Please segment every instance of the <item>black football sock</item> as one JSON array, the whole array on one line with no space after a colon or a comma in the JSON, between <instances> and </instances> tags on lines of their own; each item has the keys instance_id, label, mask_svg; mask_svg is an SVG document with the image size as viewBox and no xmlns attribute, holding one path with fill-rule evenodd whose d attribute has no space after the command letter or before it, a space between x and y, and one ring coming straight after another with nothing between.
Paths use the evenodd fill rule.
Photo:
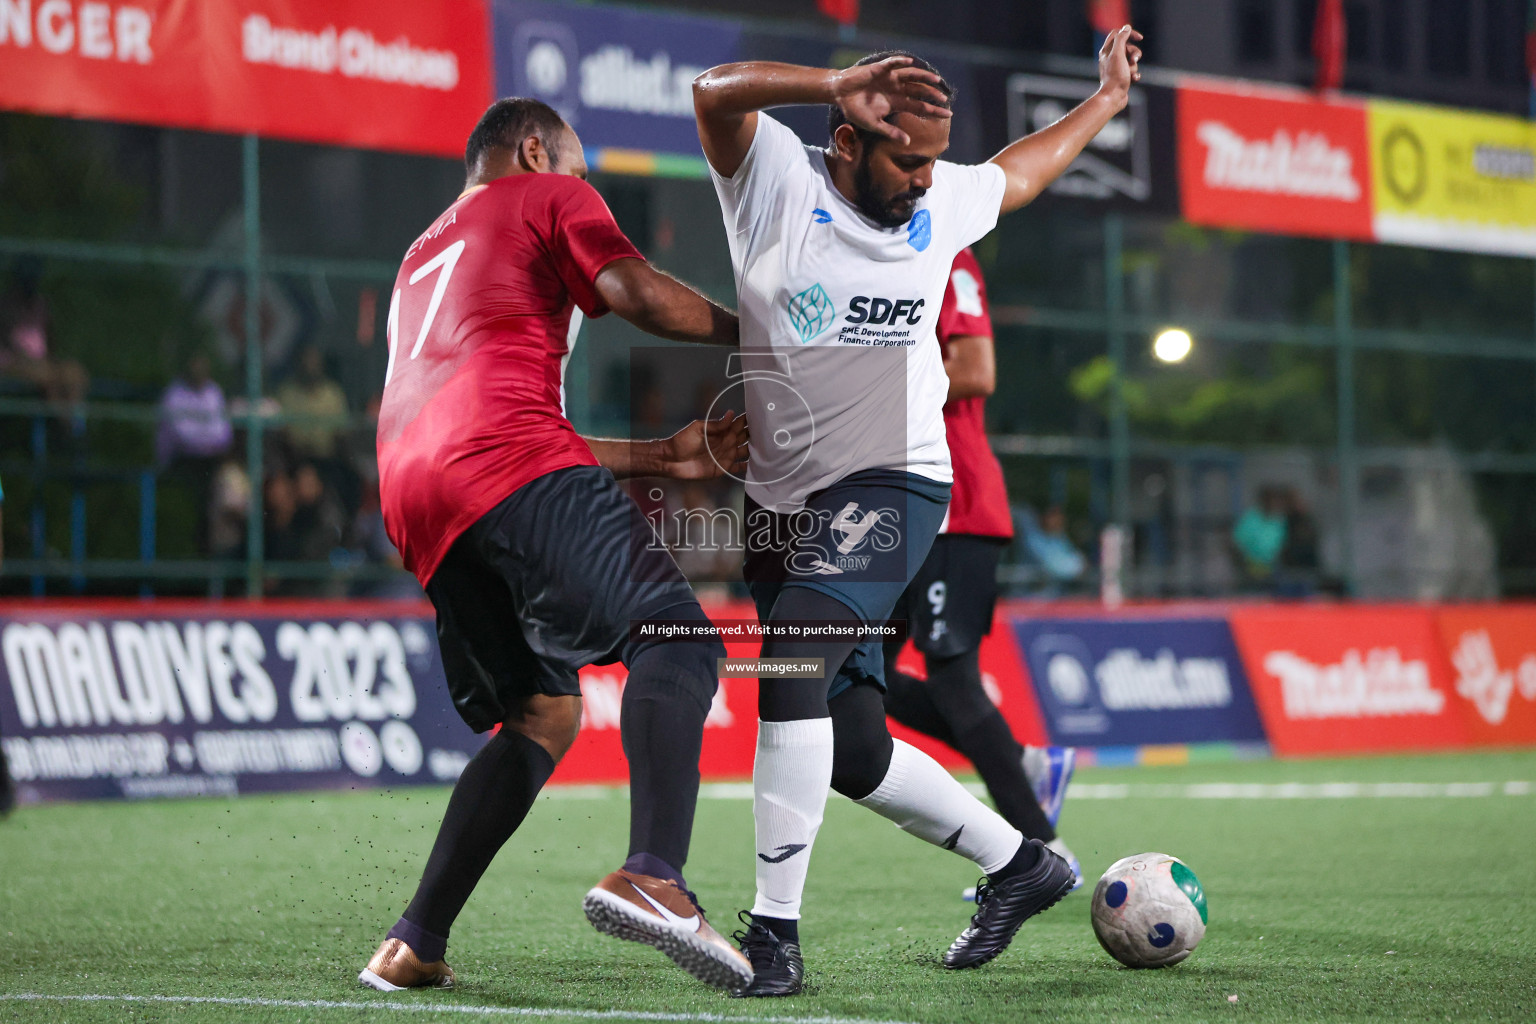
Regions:
<instances>
[{"instance_id":1,"label":"black football sock","mask_svg":"<svg viewBox=\"0 0 1536 1024\"><path fill-rule=\"evenodd\" d=\"M799 944L798 925L798 920L771 917L763 915L752 914L752 919L755 923L760 924L773 934L782 942Z\"/></svg>"},{"instance_id":2,"label":"black football sock","mask_svg":"<svg viewBox=\"0 0 1536 1024\"><path fill-rule=\"evenodd\" d=\"M503 728L470 760L456 784L418 889L401 919L431 936L441 937L446 942L452 924L495 855L522 822L555 767L555 761L541 745L514 729ZM424 960L442 959L440 953L412 948Z\"/></svg>"},{"instance_id":3,"label":"black football sock","mask_svg":"<svg viewBox=\"0 0 1536 1024\"><path fill-rule=\"evenodd\" d=\"M700 781L699 762L704 726L718 684L717 659L726 653L720 641L630 642L621 653L629 672L621 704L621 738L630 773L630 842L626 869L671 880L686 889L682 874L688 855ZM668 609L661 614L668 619L696 619L706 628L710 624L697 604Z\"/></svg>"},{"instance_id":4,"label":"black football sock","mask_svg":"<svg viewBox=\"0 0 1536 1024\"><path fill-rule=\"evenodd\" d=\"M955 738L953 746L974 764L1000 814L1028 838L1038 838L1047 843L1057 836L1037 801L1023 768L1022 751L1005 718L986 694L981 680L978 651L947 659L927 658L929 676L924 686L930 699L944 717Z\"/></svg>"},{"instance_id":5,"label":"black football sock","mask_svg":"<svg viewBox=\"0 0 1536 1024\"><path fill-rule=\"evenodd\" d=\"M682 884L681 871L687 859L700 779L699 762L704 723L710 705L689 694L698 687L680 683L675 674L678 667L666 662L667 645L659 645L635 661L624 689L620 720L622 746L630 769L630 857L647 853L670 868L664 874L654 869L640 873L672 878Z\"/></svg>"},{"instance_id":6,"label":"black football sock","mask_svg":"<svg viewBox=\"0 0 1536 1024\"><path fill-rule=\"evenodd\" d=\"M1043 857L1043 847L1025 838L1009 863L989 876L989 882L996 883L1004 881L1033 870L1039 865Z\"/></svg>"}]
</instances>

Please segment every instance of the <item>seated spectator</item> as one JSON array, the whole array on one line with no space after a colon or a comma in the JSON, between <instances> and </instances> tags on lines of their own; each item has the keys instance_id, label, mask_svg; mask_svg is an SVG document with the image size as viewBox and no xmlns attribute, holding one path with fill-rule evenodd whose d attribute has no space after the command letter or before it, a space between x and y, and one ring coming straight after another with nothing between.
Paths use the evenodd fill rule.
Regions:
<instances>
[{"instance_id":1,"label":"seated spectator","mask_svg":"<svg viewBox=\"0 0 1536 1024\"><path fill-rule=\"evenodd\" d=\"M61 407L61 415L84 400L89 386L89 375L79 361L50 357L47 329L48 316L46 302L37 289L35 281L23 280L14 290L6 304L8 313L4 343L0 345L0 372L30 384L49 402Z\"/></svg>"},{"instance_id":2,"label":"seated spectator","mask_svg":"<svg viewBox=\"0 0 1536 1024\"><path fill-rule=\"evenodd\" d=\"M199 353L188 358L184 374L167 385L160 401L160 423L156 443L157 464L163 469L179 459L213 460L230 450L233 433L222 388L211 377L211 366L207 356Z\"/></svg>"},{"instance_id":3,"label":"seated spectator","mask_svg":"<svg viewBox=\"0 0 1536 1024\"><path fill-rule=\"evenodd\" d=\"M1015 542L1022 555L1021 561L1037 568L1043 581L1041 586L1030 592L1033 597L1059 597L1069 585L1081 580L1087 568L1087 560L1067 535L1065 511L1055 504L1047 508L1043 516L1038 518L1029 506L1014 506L1012 510L1015 529Z\"/></svg>"},{"instance_id":4,"label":"seated spectator","mask_svg":"<svg viewBox=\"0 0 1536 1024\"><path fill-rule=\"evenodd\" d=\"M209 554L216 559L244 559L247 555L247 534L252 486L250 476L242 462L230 456L218 464L212 478L207 504Z\"/></svg>"},{"instance_id":5,"label":"seated spectator","mask_svg":"<svg viewBox=\"0 0 1536 1024\"><path fill-rule=\"evenodd\" d=\"M312 417L345 417L348 411L346 397L340 386L325 374L323 353L318 346L311 344L302 349L296 372L278 389L276 397L283 412L288 415ZM331 460L337 456L337 438L343 427L339 424L318 424L301 423L288 425L286 431L292 450L301 458Z\"/></svg>"},{"instance_id":6,"label":"seated spectator","mask_svg":"<svg viewBox=\"0 0 1536 1024\"><path fill-rule=\"evenodd\" d=\"M413 574L404 569L403 559L387 535L379 500L377 479L370 479L364 489L362 503L351 527L352 544L367 565L387 567L394 571L386 573L380 578L354 583L350 596L388 599L420 599L426 596Z\"/></svg>"},{"instance_id":7,"label":"seated spectator","mask_svg":"<svg viewBox=\"0 0 1536 1024\"><path fill-rule=\"evenodd\" d=\"M294 458L311 462L328 487L340 497L345 508L355 509L359 502L359 478L348 459L345 447L348 431L347 424L338 422L329 424L297 423L287 425L284 435ZM318 346L312 344L304 347L300 354L297 370L277 391L277 400L284 414L293 416L345 418L349 412L346 397L339 384L326 375L323 354Z\"/></svg>"},{"instance_id":8,"label":"seated spectator","mask_svg":"<svg viewBox=\"0 0 1536 1024\"><path fill-rule=\"evenodd\" d=\"M210 506L212 482L220 460L230 449L233 432L222 389L210 376L211 366L207 356L198 352L188 359L184 374L167 386L160 399L160 422L156 440L157 467L185 479L195 494L199 511L198 542L200 552L206 554L212 551Z\"/></svg>"},{"instance_id":9,"label":"seated spectator","mask_svg":"<svg viewBox=\"0 0 1536 1024\"><path fill-rule=\"evenodd\" d=\"M1287 540L1287 515L1290 504L1285 488L1273 485L1260 487L1258 503L1247 508L1238 519L1233 528L1231 538L1242 572L1249 583L1267 585L1273 577L1278 562Z\"/></svg>"}]
</instances>

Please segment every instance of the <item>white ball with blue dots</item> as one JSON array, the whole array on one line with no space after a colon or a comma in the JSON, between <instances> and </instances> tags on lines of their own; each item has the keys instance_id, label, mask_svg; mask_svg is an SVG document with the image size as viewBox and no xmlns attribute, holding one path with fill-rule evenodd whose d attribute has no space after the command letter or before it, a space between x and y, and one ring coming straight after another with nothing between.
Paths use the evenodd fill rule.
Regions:
<instances>
[{"instance_id":1,"label":"white ball with blue dots","mask_svg":"<svg viewBox=\"0 0 1536 1024\"><path fill-rule=\"evenodd\" d=\"M1094 931L1102 947L1119 962L1131 968L1153 968L1171 966L1187 958L1204 936L1207 922L1207 909L1204 891L1193 871L1180 859L1162 853L1144 853L1117 860L1102 876L1093 893L1091 914Z\"/></svg>"}]
</instances>

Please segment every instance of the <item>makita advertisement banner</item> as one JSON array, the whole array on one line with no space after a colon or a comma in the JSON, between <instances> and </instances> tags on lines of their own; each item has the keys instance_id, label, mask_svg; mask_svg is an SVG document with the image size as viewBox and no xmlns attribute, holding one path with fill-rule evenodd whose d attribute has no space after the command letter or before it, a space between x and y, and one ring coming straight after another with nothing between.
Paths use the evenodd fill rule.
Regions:
<instances>
[{"instance_id":1,"label":"makita advertisement banner","mask_svg":"<svg viewBox=\"0 0 1536 1024\"><path fill-rule=\"evenodd\" d=\"M0 109L235 133L246 133L320 143L451 156L462 155L465 138L491 97L487 12L483 0L424 5L406 0L329 0L324 4L289 0L130 0L124 3L83 0L0 0Z\"/></svg>"},{"instance_id":2,"label":"makita advertisement banner","mask_svg":"<svg viewBox=\"0 0 1536 1024\"><path fill-rule=\"evenodd\" d=\"M692 80L709 67L737 59L740 24L721 20L665 15L630 8L571 6L515 0L493 0L493 28L497 95L531 96L554 106L579 134L585 146L701 156L693 111Z\"/></svg>"},{"instance_id":3,"label":"makita advertisement banner","mask_svg":"<svg viewBox=\"0 0 1536 1024\"><path fill-rule=\"evenodd\" d=\"M1281 234L1370 240L1373 236L1369 146L1365 104L1340 101L1325 102L1297 92L1245 86L1234 81L1229 89L1179 87L1177 101L1178 164L1182 214L1190 222L1214 227L1246 229Z\"/></svg>"},{"instance_id":4,"label":"makita advertisement banner","mask_svg":"<svg viewBox=\"0 0 1536 1024\"><path fill-rule=\"evenodd\" d=\"M1156 744L1259 741L1265 738L1229 628L1220 618L1014 618L1011 623L1054 744L1076 746L1127 746Z\"/></svg>"},{"instance_id":5,"label":"makita advertisement banner","mask_svg":"<svg viewBox=\"0 0 1536 1024\"><path fill-rule=\"evenodd\" d=\"M1233 609L1229 617L1273 748L1278 754L1312 754L1465 747L1470 739L1436 624L1436 610L1426 607L1276 606Z\"/></svg>"},{"instance_id":6,"label":"makita advertisement banner","mask_svg":"<svg viewBox=\"0 0 1536 1024\"><path fill-rule=\"evenodd\" d=\"M12 774L24 800L215 794L453 781L482 741L463 724L447 699L430 608L385 605L207 606L143 605L115 610L9 610L0 616L0 734Z\"/></svg>"}]
</instances>

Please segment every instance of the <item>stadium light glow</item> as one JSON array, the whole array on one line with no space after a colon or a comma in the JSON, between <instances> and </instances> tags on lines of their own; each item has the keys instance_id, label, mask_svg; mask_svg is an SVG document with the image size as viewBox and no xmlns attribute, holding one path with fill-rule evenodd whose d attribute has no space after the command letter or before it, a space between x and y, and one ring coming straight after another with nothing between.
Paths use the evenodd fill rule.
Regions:
<instances>
[{"instance_id":1,"label":"stadium light glow","mask_svg":"<svg viewBox=\"0 0 1536 1024\"><path fill-rule=\"evenodd\" d=\"M1157 359L1165 363L1180 363L1189 355L1193 347L1192 337L1187 331L1177 328L1171 328L1161 331L1155 338L1153 344L1153 352Z\"/></svg>"}]
</instances>

